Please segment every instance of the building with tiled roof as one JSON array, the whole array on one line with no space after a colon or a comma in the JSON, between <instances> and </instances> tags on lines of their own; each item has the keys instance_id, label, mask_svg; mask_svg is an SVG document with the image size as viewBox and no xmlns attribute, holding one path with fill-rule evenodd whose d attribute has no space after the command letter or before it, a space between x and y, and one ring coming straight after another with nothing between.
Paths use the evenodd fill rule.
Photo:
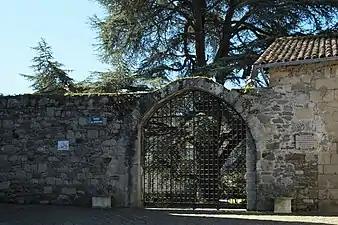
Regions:
<instances>
[{"instance_id":1,"label":"building with tiled roof","mask_svg":"<svg viewBox=\"0 0 338 225\"><path fill-rule=\"evenodd\" d=\"M296 37L284 37L276 39L254 64L254 68L267 68L283 66L295 65L329 61L338 60L338 32L337 34L323 35L302 36Z\"/></svg>"},{"instance_id":2,"label":"building with tiled roof","mask_svg":"<svg viewBox=\"0 0 338 225\"><path fill-rule=\"evenodd\" d=\"M278 132L273 142L279 146L271 151L274 156L271 161L272 167L271 171L281 171L278 176L288 178L297 186L298 192L291 203L294 210L338 213L338 90L338 33L329 35L318 35L295 37L285 37L276 39L253 65L252 78L260 72L263 78L270 87L263 91L261 97L267 92L271 100L263 99L273 109L273 113L266 113L266 119L270 123L264 128L259 129L266 130L270 133ZM295 175L291 175L281 168L291 164ZM275 93L280 93L279 100L273 97ZM282 159L286 160L284 164L278 163ZM288 152L282 157L283 152ZM311 142L314 146L308 146ZM274 117L279 119L272 119Z\"/></svg>"}]
</instances>

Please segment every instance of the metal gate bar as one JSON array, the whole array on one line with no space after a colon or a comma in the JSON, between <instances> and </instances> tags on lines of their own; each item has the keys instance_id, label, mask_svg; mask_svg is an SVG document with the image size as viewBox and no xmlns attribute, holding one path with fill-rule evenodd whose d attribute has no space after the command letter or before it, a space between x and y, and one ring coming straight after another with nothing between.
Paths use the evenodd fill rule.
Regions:
<instances>
[{"instance_id":1,"label":"metal gate bar","mask_svg":"<svg viewBox=\"0 0 338 225\"><path fill-rule=\"evenodd\" d=\"M157 110L143 127L143 164L144 176L143 197L145 206L172 207L200 207L204 206L209 207L213 206L220 207L241 208L246 206L245 174L246 170L245 154L246 150L246 124L237 112L223 100L210 94L200 91L190 90L167 101Z\"/></svg>"}]
</instances>

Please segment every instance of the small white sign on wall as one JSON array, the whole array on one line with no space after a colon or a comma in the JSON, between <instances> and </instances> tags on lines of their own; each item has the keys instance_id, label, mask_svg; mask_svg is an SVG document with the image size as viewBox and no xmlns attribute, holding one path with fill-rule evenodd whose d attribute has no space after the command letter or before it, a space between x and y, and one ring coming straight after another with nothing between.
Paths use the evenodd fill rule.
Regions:
<instances>
[{"instance_id":1,"label":"small white sign on wall","mask_svg":"<svg viewBox=\"0 0 338 225\"><path fill-rule=\"evenodd\" d=\"M60 151L68 151L69 149L69 141L58 141L57 144L57 149Z\"/></svg>"}]
</instances>

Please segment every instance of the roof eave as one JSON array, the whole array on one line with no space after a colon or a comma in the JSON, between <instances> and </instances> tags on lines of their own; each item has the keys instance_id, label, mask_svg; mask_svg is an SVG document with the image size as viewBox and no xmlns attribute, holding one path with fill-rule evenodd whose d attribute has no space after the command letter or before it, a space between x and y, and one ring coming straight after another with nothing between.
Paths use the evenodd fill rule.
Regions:
<instances>
[{"instance_id":1,"label":"roof eave","mask_svg":"<svg viewBox=\"0 0 338 225\"><path fill-rule=\"evenodd\" d=\"M254 64L254 66L252 66L256 69L261 68L273 68L285 66L290 66L306 64L317 63L323 62L338 61L338 57L325 57L327 58L310 59L294 61L280 62L271 63L263 64Z\"/></svg>"}]
</instances>

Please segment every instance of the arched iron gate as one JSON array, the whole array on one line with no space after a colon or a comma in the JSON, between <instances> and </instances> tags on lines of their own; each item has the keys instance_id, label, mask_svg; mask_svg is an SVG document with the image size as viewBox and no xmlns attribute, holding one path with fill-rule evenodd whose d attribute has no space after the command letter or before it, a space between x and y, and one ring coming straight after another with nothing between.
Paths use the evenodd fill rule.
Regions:
<instances>
[{"instance_id":1,"label":"arched iron gate","mask_svg":"<svg viewBox=\"0 0 338 225\"><path fill-rule=\"evenodd\" d=\"M148 121L142 128L143 138L143 200L146 207L173 207L177 206L196 207L209 206L239 208L246 207L246 183L245 179L246 167L246 156L247 126L239 114L229 105L221 99L203 91L191 90L174 97L167 101L155 111Z\"/></svg>"}]
</instances>

